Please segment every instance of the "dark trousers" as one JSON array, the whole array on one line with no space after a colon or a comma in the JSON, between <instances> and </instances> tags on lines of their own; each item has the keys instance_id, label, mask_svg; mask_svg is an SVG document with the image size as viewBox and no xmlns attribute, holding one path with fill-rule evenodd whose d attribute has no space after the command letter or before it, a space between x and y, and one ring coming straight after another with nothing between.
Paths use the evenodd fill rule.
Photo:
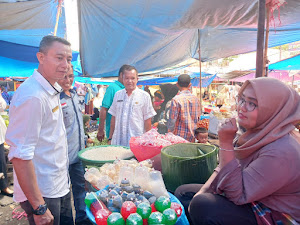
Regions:
<instances>
[{"instance_id":1,"label":"dark trousers","mask_svg":"<svg viewBox=\"0 0 300 225\"><path fill-rule=\"evenodd\" d=\"M69 173L71 181L75 209L76 211L76 223L81 221L87 219L86 213L85 208L86 210L86 206L84 201L86 193L85 188L84 168L81 161L74 163L69 166Z\"/></svg>"},{"instance_id":2,"label":"dark trousers","mask_svg":"<svg viewBox=\"0 0 300 225\"><path fill-rule=\"evenodd\" d=\"M4 178L0 179L0 190L2 190L8 187L7 176L7 172L6 161L4 149L4 145L3 142L0 146L0 173L3 173L4 174Z\"/></svg>"},{"instance_id":3,"label":"dark trousers","mask_svg":"<svg viewBox=\"0 0 300 225\"><path fill-rule=\"evenodd\" d=\"M62 197L58 198L44 198L45 201L48 207L48 208L54 217L54 221L53 225L74 225L72 214L71 201L71 196L70 191L68 194ZM33 209L28 200L24 202L20 203L21 207L23 208L27 215L28 220L30 225L35 225L33 214Z\"/></svg>"},{"instance_id":4,"label":"dark trousers","mask_svg":"<svg viewBox=\"0 0 300 225\"><path fill-rule=\"evenodd\" d=\"M185 209L186 214L191 224L198 225L257 225L256 218L251 208L251 204L240 205L236 205L225 197L220 195L210 193L206 193L193 197L200 189L203 186L200 184L187 184L179 187L175 190L175 195L180 201L183 205Z\"/></svg>"}]
</instances>

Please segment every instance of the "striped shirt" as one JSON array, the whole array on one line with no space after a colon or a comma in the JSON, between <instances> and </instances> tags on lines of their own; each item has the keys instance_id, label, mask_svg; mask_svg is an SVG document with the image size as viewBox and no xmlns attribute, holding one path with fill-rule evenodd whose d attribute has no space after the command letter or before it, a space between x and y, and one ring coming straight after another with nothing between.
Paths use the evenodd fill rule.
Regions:
<instances>
[{"instance_id":1,"label":"striped shirt","mask_svg":"<svg viewBox=\"0 0 300 225\"><path fill-rule=\"evenodd\" d=\"M181 91L178 95L173 98L171 102L170 115L168 123L168 127L170 131L171 131L176 135L180 136L189 141L194 141L195 135L194 137L194 132L197 127L197 123L201 115L200 100L188 90L184 90L186 91Z\"/></svg>"}]
</instances>

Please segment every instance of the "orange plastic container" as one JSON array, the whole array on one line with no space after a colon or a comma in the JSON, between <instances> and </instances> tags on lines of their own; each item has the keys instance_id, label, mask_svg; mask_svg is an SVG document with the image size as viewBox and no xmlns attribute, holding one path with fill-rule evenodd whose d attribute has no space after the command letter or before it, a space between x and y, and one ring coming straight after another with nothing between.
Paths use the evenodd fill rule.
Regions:
<instances>
[{"instance_id":1,"label":"orange plastic container","mask_svg":"<svg viewBox=\"0 0 300 225\"><path fill-rule=\"evenodd\" d=\"M151 146L143 146L139 145L135 142L136 138L134 137L132 137L129 142L131 151L132 151L138 161L142 161L147 159L151 159L153 157L157 155L161 152L162 146L161 147Z\"/></svg>"}]
</instances>

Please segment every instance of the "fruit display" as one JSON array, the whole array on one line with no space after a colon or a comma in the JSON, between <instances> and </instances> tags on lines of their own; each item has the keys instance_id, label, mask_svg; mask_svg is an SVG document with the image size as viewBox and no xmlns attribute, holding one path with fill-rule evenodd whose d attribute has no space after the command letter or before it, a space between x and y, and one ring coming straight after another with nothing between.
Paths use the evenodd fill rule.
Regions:
<instances>
[{"instance_id":1,"label":"fruit display","mask_svg":"<svg viewBox=\"0 0 300 225\"><path fill-rule=\"evenodd\" d=\"M181 216L182 210L180 204L176 202L171 202L170 197L160 196L157 199L150 191L145 191L139 186L137 184L131 185L128 180L122 180L119 186L113 183L108 185L103 189L97 192L87 193L85 200L87 207L95 218L96 224L119 225L146 225L157 224L174 225L179 217Z\"/></svg>"},{"instance_id":2,"label":"fruit display","mask_svg":"<svg viewBox=\"0 0 300 225\"><path fill-rule=\"evenodd\" d=\"M203 120L199 120L197 123L197 127L202 127L207 129L208 131L209 127L209 119L201 119Z\"/></svg>"}]
</instances>

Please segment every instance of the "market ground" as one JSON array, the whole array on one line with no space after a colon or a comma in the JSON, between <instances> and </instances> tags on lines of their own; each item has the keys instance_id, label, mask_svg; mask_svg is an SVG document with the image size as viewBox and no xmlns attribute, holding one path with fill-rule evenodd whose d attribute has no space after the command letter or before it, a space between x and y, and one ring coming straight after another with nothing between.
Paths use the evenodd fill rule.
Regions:
<instances>
[{"instance_id":1,"label":"market ground","mask_svg":"<svg viewBox=\"0 0 300 225\"><path fill-rule=\"evenodd\" d=\"M28 220L27 222L26 217L23 217L19 219L15 218L13 218L13 214L14 209L20 213L24 212L23 211L18 204L14 203L12 197L5 196L1 194L0 195L0 225L28 225ZM218 146L219 142L218 139L209 138L209 141L213 144L217 144ZM73 208L73 214L75 213ZM12 185L10 188L13 189Z\"/></svg>"},{"instance_id":2,"label":"market ground","mask_svg":"<svg viewBox=\"0 0 300 225\"><path fill-rule=\"evenodd\" d=\"M19 204L13 202L13 198L11 197L5 196L1 194L0 195L0 225L28 225L28 222L25 217L20 216L20 218L12 218L18 216L15 214L13 214L13 211L17 212L18 215L25 211L21 208L20 208ZM73 215L75 215L75 212L73 207ZM12 185L10 188L13 189ZM73 197L72 200L73 202Z\"/></svg>"},{"instance_id":3,"label":"market ground","mask_svg":"<svg viewBox=\"0 0 300 225\"><path fill-rule=\"evenodd\" d=\"M27 217L19 218L21 219L13 218L13 217L12 213L15 208L15 211L23 212L23 210L18 207L20 207L18 204L14 203L12 197L5 196L1 194L0 195L0 225L28 225L27 219L26 221L25 218Z\"/></svg>"}]
</instances>

